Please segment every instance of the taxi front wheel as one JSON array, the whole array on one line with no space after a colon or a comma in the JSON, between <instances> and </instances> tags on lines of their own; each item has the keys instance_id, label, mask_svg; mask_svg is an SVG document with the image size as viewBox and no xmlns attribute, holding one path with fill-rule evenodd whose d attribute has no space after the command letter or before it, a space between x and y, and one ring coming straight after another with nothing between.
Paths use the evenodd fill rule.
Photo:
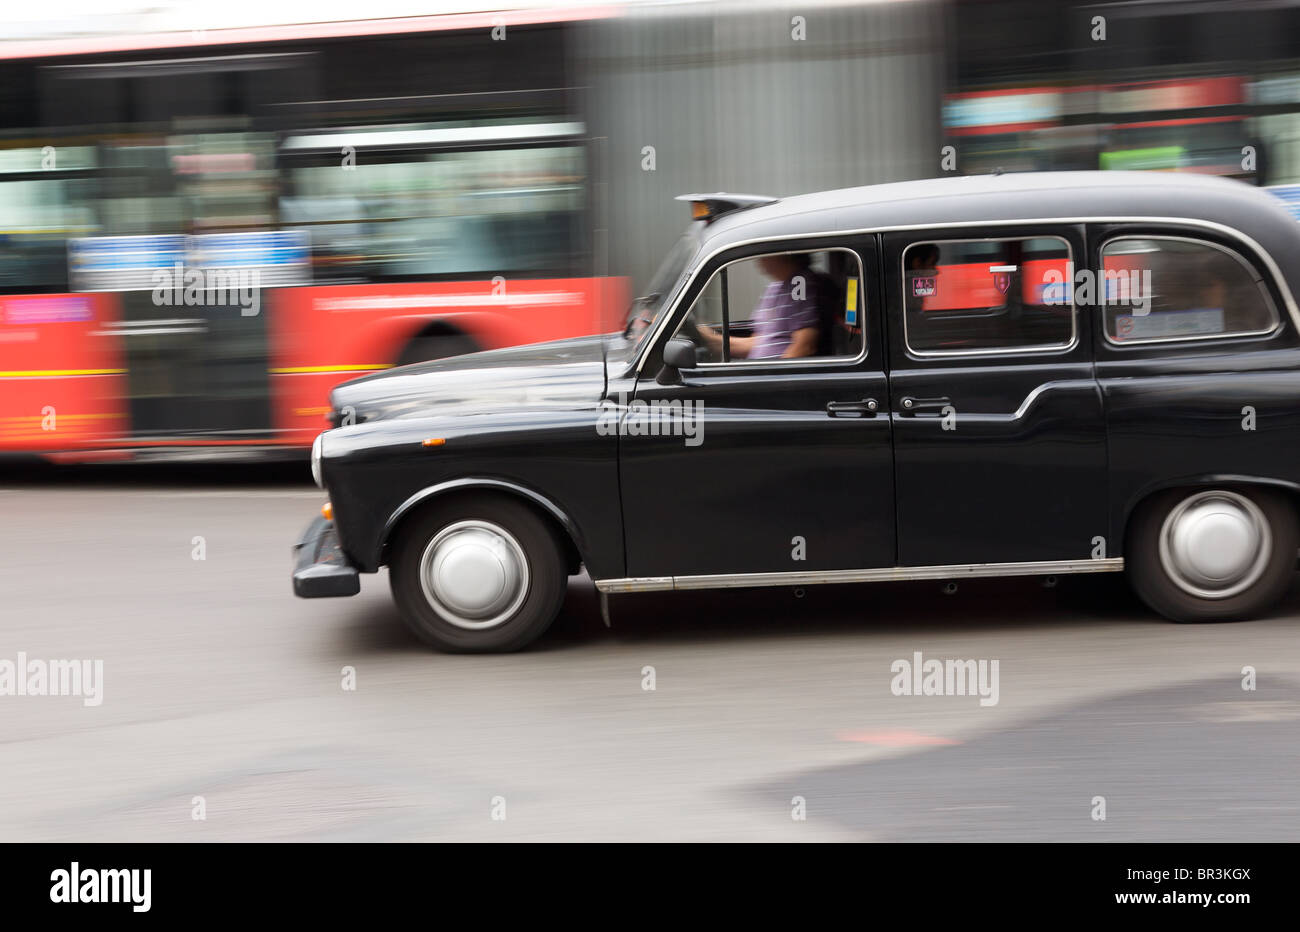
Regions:
<instances>
[{"instance_id":1,"label":"taxi front wheel","mask_svg":"<svg viewBox=\"0 0 1300 932\"><path fill-rule=\"evenodd\" d=\"M1140 506L1131 523L1126 546L1126 567L1131 583L1141 598L1155 611L1177 622L1207 622L1251 619L1268 610L1291 584L1296 569L1298 538L1296 512L1291 500L1269 489L1234 487L1172 490L1155 495Z\"/></svg>"},{"instance_id":2,"label":"taxi front wheel","mask_svg":"<svg viewBox=\"0 0 1300 932\"><path fill-rule=\"evenodd\" d=\"M430 505L400 527L389 562L391 590L405 623L421 640L445 652L506 652L521 649L546 631L560 610L567 582L561 542L548 524L524 504L504 498L484 495L462 497Z\"/></svg>"}]
</instances>

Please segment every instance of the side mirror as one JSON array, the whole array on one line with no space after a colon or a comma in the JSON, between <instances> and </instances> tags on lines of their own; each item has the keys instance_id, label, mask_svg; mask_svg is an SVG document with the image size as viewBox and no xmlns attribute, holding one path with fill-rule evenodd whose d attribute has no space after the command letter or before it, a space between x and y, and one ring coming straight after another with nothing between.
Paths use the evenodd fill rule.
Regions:
<instances>
[{"instance_id":1,"label":"side mirror","mask_svg":"<svg viewBox=\"0 0 1300 932\"><path fill-rule=\"evenodd\" d=\"M660 384L679 384L681 380L679 370L692 368L696 367L696 346L692 341L682 338L674 338L669 341L664 349L663 360L664 364L657 377L656 381Z\"/></svg>"}]
</instances>

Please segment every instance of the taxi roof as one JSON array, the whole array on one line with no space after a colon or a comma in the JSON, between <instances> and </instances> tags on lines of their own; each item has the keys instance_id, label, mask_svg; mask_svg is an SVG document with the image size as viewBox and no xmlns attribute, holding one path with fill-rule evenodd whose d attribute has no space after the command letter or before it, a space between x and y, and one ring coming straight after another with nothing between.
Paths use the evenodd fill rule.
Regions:
<instances>
[{"instance_id":1,"label":"taxi roof","mask_svg":"<svg viewBox=\"0 0 1300 932\"><path fill-rule=\"evenodd\" d=\"M1020 173L948 177L848 188L794 196L720 216L705 229L703 246L706 252L741 240L901 228L1024 221L1157 219L1218 224L1243 233L1266 249L1291 280L1300 258L1300 226L1276 198L1244 182L1203 175L1159 172L1087 171Z\"/></svg>"}]
</instances>

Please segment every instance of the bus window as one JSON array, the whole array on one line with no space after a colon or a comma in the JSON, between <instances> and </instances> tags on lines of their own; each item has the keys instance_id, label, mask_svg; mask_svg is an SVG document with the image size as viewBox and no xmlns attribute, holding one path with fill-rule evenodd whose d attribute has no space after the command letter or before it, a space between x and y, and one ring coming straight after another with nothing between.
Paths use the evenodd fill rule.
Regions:
<instances>
[{"instance_id":1,"label":"bus window","mask_svg":"<svg viewBox=\"0 0 1300 932\"><path fill-rule=\"evenodd\" d=\"M0 292L21 293L29 291L63 292L68 286L66 242L69 237L84 235L95 230L92 195L94 150L88 147L61 147L57 150L35 148L0 150Z\"/></svg>"},{"instance_id":2,"label":"bus window","mask_svg":"<svg viewBox=\"0 0 1300 932\"><path fill-rule=\"evenodd\" d=\"M207 131L107 142L103 147L105 174L100 210L107 234L191 233L264 228L274 225L275 187L273 134L236 131L221 132Z\"/></svg>"},{"instance_id":3,"label":"bus window","mask_svg":"<svg viewBox=\"0 0 1300 932\"><path fill-rule=\"evenodd\" d=\"M354 163L335 153L328 164L292 165L285 174L287 192L279 204L282 227L308 229L313 251L313 280L323 282L483 277L512 273L541 277L575 275L582 255L584 184L583 149L570 145L393 154L355 149Z\"/></svg>"}]
</instances>

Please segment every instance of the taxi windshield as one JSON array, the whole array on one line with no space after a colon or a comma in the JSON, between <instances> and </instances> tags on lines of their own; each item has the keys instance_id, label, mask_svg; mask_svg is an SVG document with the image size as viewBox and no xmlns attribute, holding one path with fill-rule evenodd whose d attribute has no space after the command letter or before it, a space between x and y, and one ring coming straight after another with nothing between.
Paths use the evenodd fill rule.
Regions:
<instances>
[{"instance_id":1,"label":"taxi windshield","mask_svg":"<svg viewBox=\"0 0 1300 932\"><path fill-rule=\"evenodd\" d=\"M697 237L693 231L688 231L678 238L651 279L644 294L633 299L627 313L624 337L632 342L638 349L659 318L665 311L688 269L690 261L696 251L698 243Z\"/></svg>"}]
</instances>

